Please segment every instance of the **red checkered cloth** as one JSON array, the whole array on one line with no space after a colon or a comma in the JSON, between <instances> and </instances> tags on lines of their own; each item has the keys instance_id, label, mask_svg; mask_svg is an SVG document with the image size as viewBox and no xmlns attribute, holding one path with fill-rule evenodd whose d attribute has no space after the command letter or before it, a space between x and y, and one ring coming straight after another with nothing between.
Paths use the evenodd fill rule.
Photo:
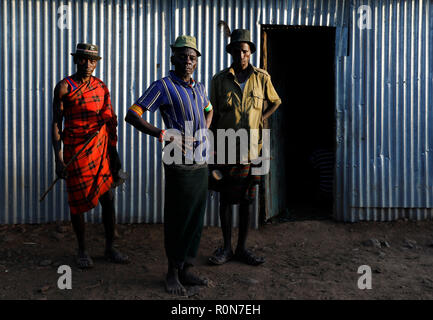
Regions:
<instances>
[{"instance_id":1,"label":"red checkered cloth","mask_svg":"<svg viewBox=\"0 0 433 320\"><path fill-rule=\"evenodd\" d=\"M113 179L109 165L110 161L108 150L108 145L117 146L117 117L112 107L108 89L102 81L92 76L89 82L84 83L66 96L63 101L65 122L62 136L64 144L63 158L66 163L80 150L92 134L99 130L99 132L67 169L67 177L66 182L70 209L72 214L77 214L85 212L97 206L99 198L112 187Z\"/></svg>"},{"instance_id":2,"label":"red checkered cloth","mask_svg":"<svg viewBox=\"0 0 433 320\"><path fill-rule=\"evenodd\" d=\"M215 166L217 168L222 172L224 182L223 183L224 186L220 192L221 192L228 203L235 204L239 203L244 200L251 202L255 200L256 196L256 188L255 186L261 183L262 176L254 175L251 174L251 163L246 164L239 164Z\"/></svg>"}]
</instances>

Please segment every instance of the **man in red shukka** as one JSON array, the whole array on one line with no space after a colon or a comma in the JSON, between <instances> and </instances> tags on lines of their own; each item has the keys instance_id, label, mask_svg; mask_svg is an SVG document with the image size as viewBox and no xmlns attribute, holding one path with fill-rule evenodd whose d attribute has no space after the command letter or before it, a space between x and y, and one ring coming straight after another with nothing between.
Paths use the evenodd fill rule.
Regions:
<instances>
[{"instance_id":1,"label":"man in red shukka","mask_svg":"<svg viewBox=\"0 0 433 320\"><path fill-rule=\"evenodd\" d=\"M79 268L89 268L93 266L93 261L86 251L84 238L85 230L84 213L97 206L99 201L102 207L102 215L106 238L105 257L110 260L117 263L127 263L129 258L113 248L115 220L114 195L112 189L113 181L117 179L121 164L116 148L117 142L117 117L112 107L108 89L102 81L92 75L100 59L97 45L79 43L73 56L77 68L77 72L59 82L54 89L52 135L56 166L56 174L66 180L68 199L71 215L71 221L78 240L78 248L77 263ZM65 169L65 164L82 148L92 135L97 134L73 162ZM63 154L61 148L62 139L64 147ZM62 132L62 124L64 120L64 127Z\"/></svg>"}]
</instances>

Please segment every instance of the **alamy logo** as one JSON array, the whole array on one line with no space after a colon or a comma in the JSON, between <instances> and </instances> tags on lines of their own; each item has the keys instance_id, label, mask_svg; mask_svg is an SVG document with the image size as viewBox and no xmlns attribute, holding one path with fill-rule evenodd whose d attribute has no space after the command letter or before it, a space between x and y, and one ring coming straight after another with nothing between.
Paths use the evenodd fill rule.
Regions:
<instances>
[{"instance_id":1,"label":"alamy logo","mask_svg":"<svg viewBox=\"0 0 433 320\"><path fill-rule=\"evenodd\" d=\"M61 265L60 267L59 265L57 272L58 274L62 274L59 278L57 284L57 285L60 290L71 289L72 289L72 271L70 266L66 265Z\"/></svg>"},{"instance_id":2,"label":"alamy logo","mask_svg":"<svg viewBox=\"0 0 433 320\"><path fill-rule=\"evenodd\" d=\"M72 27L72 20L71 7L68 5L62 5L58 8L57 13L61 15L60 16L57 22L57 24L58 28L62 30L67 29L71 29Z\"/></svg>"},{"instance_id":3,"label":"alamy logo","mask_svg":"<svg viewBox=\"0 0 433 320\"><path fill-rule=\"evenodd\" d=\"M251 175L265 175L269 172L270 166L270 129L252 129L248 130L244 129L240 129L236 131L233 129L216 129L216 138L211 130L204 129L198 130L193 133L193 125L191 121L186 121L184 132L174 129L167 129L164 135L164 140L170 142L164 147L162 158L163 162L168 165L173 164L192 164L192 162L214 164L234 164L238 161L245 164L250 162L254 165L251 170ZM261 146L261 156L259 156Z\"/></svg>"},{"instance_id":4,"label":"alamy logo","mask_svg":"<svg viewBox=\"0 0 433 320\"><path fill-rule=\"evenodd\" d=\"M372 29L372 11L370 6L366 5L359 6L357 11L359 16L358 21L358 28L362 30L365 29Z\"/></svg>"},{"instance_id":5,"label":"alamy logo","mask_svg":"<svg viewBox=\"0 0 433 320\"><path fill-rule=\"evenodd\" d=\"M372 274L371 267L367 265L361 265L358 269L357 273L362 275L363 276L359 277L357 285L360 290L371 289L372 289Z\"/></svg>"}]
</instances>

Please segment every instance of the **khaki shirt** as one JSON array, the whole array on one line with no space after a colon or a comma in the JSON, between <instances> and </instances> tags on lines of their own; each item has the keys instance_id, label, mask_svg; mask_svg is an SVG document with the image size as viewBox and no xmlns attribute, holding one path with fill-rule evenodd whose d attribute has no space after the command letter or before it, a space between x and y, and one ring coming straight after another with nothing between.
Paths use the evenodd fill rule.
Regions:
<instances>
[{"instance_id":1,"label":"khaki shirt","mask_svg":"<svg viewBox=\"0 0 433 320\"><path fill-rule=\"evenodd\" d=\"M212 79L210 93L210 99L214 111L212 129L227 129L231 128L236 131L241 128L246 129L259 129L259 141L257 146L259 153L261 148L261 130L263 127L263 118L264 102L267 101L271 104L282 101L281 100L272 84L270 75L266 71L250 65L251 70L251 74L247 80L243 92L236 78L234 71L232 67L223 70L215 75ZM251 145L248 144L248 150Z\"/></svg>"}]
</instances>

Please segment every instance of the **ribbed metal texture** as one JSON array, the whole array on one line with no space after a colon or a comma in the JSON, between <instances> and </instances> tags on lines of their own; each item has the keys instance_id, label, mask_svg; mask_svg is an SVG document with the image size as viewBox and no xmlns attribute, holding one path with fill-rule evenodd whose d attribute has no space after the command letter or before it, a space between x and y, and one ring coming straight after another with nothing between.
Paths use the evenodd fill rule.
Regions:
<instances>
[{"instance_id":1,"label":"ribbed metal texture","mask_svg":"<svg viewBox=\"0 0 433 320\"><path fill-rule=\"evenodd\" d=\"M338 67L343 74L352 74L343 85L351 93L348 104L341 104L340 110L347 114L342 122L345 127L344 145L340 148L343 156L341 160L349 170L346 174L344 196L348 208L345 220L376 220L383 221L406 217L413 219L432 219L432 153L432 113L429 108L432 104L432 83L433 71L431 59L433 51L433 2L420 0L418 1L394 1L372 2L372 28L360 31L356 23L358 5L369 3L357 2L351 13L352 21L350 36L352 44L349 57L339 61Z\"/></svg>"},{"instance_id":2,"label":"ribbed metal texture","mask_svg":"<svg viewBox=\"0 0 433 320\"><path fill-rule=\"evenodd\" d=\"M106 83L111 93L112 102L119 119L118 135L119 139L119 153L125 170L132 175L122 189L116 191L116 202L118 221L124 223L141 222L158 223L163 221L164 184L161 165L161 145L154 139L138 133L123 121L128 107L137 99L152 82L166 75L171 67L170 60L171 50L169 46L180 33L195 33L204 56L195 77L208 86L212 74L229 64L228 55L212 54L204 46L214 47L216 52L223 52L226 41L216 29L216 24L228 11L233 18L235 5L220 9L216 3L182 3L174 1L89 1L8 0L1 3L0 49L1 53L0 103L2 107L0 136L2 148L0 160L0 223L39 223L69 219L66 189L63 181L58 184L43 202L39 204L39 197L55 178L54 165L51 141L52 97L55 84L66 76L74 73L75 69L70 53L75 51L76 42L88 42L98 44L102 58L94 74ZM218 194L210 193L205 220L205 225L218 225ZM62 5L71 8L71 29L59 28L59 23L64 24ZM161 128L163 124L159 114L146 113L146 120ZM219 34L215 39L202 37L196 32L204 32L204 22L211 18L215 25L207 24L207 34ZM89 221L100 221L100 211L98 207L85 217ZM258 225L256 202L253 224ZM236 12L238 21L243 12ZM237 214L233 221L237 225Z\"/></svg>"},{"instance_id":3,"label":"ribbed metal texture","mask_svg":"<svg viewBox=\"0 0 433 320\"><path fill-rule=\"evenodd\" d=\"M432 139L431 132L432 114L427 107L432 104L433 68L429 58L433 56L433 3L428 0L400 1L328 1L324 0L188 1L165 0L142 1L91 1L6 0L0 3L0 147L0 223L37 223L69 219L64 182L58 184L42 204L38 198L55 177L50 133L52 92L56 83L75 71L71 55L77 42L91 42L99 45L102 57L95 74L108 85L119 120L119 151L125 170L132 174L130 180L117 194L117 209L119 222L162 222L163 181L160 145L153 139L138 133L123 121L127 109L154 80L166 75L170 67L170 45L179 34L195 35L202 54L195 77L209 88L211 76L231 63L225 48L227 41L217 23L223 19L232 28L249 28L258 49L251 62L259 67L261 45L260 24L304 25L336 27L335 81L337 130L336 134L337 152L335 189L337 219L346 221L369 220L392 220L403 216L415 219L432 218ZM205 224L218 225L218 195L209 198ZM72 29L60 29L57 24L61 14L57 11L62 4L72 8ZM358 9L363 4L372 8L372 28L360 30ZM147 113L147 120L162 127L160 115ZM87 218L99 222L99 208Z\"/></svg>"},{"instance_id":4,"label":"ribbed metal texture","mask_svg":"<svg viewBox=\"0 0 433 320\"><path fill-rule=\"evenodd\" d=\"M131 178L121 191L117 193L117 209L119 222L162 222L161 200L163 196L162 191L160 145L153 139L139 135L124 123L125 111L134 99L154 80L166 74L168 70L170 31L169 24L170 2L151 1L138 3L119 1L8 1L2 1L1 10L1 61L2 147L1 193L2 201L2 223L43 222L68 219L67 197L64 182L59 183L41 204L38 200L40 195L50 184L55 177L51 142L52 94L56 83L76 70L70 53L75 51L76 42L87 42L99 44L102 59L94 75L103 80L110 90L114 107L119 119L119 151L124 168L131 173ZM64 12L58 10L64 4L70 8L72 24L70 29L58 28ZM146 119L161 127L161 120L158 115L148 113ZM98 214L85 215L92 221L99 219Z\"/></svg>"}]
</instances>

